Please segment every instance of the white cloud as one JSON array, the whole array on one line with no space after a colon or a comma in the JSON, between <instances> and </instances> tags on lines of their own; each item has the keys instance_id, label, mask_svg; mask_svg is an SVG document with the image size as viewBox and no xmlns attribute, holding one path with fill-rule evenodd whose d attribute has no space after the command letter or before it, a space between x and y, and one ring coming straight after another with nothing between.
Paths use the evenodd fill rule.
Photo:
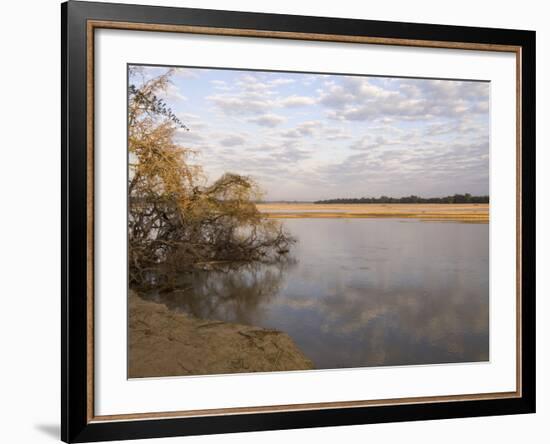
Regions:
<instances>
[{"instance_id":1,"label":"white cloud","mask_svg":"<svg viewBox=\"0 0 550 444\"><path fill-rule=\"evenodd\" d=\"M284 98L280 100L279 104L284 107L290 107L288 108L306 106L316 104L316 99L312 97L306 96L298 96L294 95L290 96Z\"/></svg>"},{"instance_id":2,"label":"white cloud","mask_svg":"<svg viewBox=\"0 0 550 444\"><path fill-rule=\"evenodd\" d=\"M257 124L257 125L266 127L273 128L285 122L286 118L282 116L274 114L265 114L257 117L248 119L248 121Z\"/></svg>"},{"instance_id":3,"label":"white cloud","mask_svg":"<svg viewBox=\"0 0 550 444\"><path fill-rule=\"evenodd\" d=\"M189 68L175 68L174 71L174 75L183 79L187 79L194 78L192 79L198 78L198 73L195 69Z\"/></svg>"},{"instance_id":4,"label":"white cloud","mask_svg":"<svg viewBox=\"0 0 550 444\"><path fill-rule=\"evenodd\" d=\"M229 85L223 80L211 80L210 82L214 89L218 91L231 91L232 89L233 88Z\"/></svg>"},{"instance_id":5,"label":"white cloud","mask_svg":"<svg viewBox=\"0 0 550 444\"><path fill-rule=\"evenodd\" d=\"M296 82L292 79L288 78L278 78L271 80L269 83L274 86L277 86L290 84Z\"/></svg>"},{"instance_id":6,"label":"white cloud","mask_svg":"<svg viewBox=\"0 0 550 444\"><path fill-rule=\"evenodd\" d=\"M214 95L206 97L206 100L213 102L216 105L226 114L230 115L241 114L255 114L259 112L263 112L269 110L273 105L273 103L260 94L248 93L249 94L232 95L226 94Z\"/></svg>"},{"instance_id":7,"label":"white cloud","mask_svg":"<svg viewBox=\"0 0 550 444\"><path fill-rule=\"evenodd\" d=\"M227 135L220 139L220 144L226 147L232 147L242 145L246 142L246 140L243 136L239 135Z\"/></svg>"},{"instance_id":8,"label":"white cloud","mask_svg":"<svg viewBox=\"0 0 550 444\"><path fill-rule=\"evenodd\" d=\"M185 145L191 143L200 142L204 140L204 136L198 132L190 131L179 128L176 133L176 141Z\"/></svg>"},{"instance_id":9,"label":"white cloud","mask_svg":"<svg viewBox=\"0 0 550 444\"><path fill-rule=\"evenodd\" d=\"M350 133L341 128L337 127L331 127L324 130L324 136L326 140L333 141L344 140L349 139L352 137Z\"/></svg>"},{"instance_id":10,"label":"white cloud","mask_svg":"<svg viewBox=\"0 0 550 444\"><path fill-rule=\"evenodd\" d=\"M281 136L288 138L300 138L304 136L313 136L316 129L318 129L321 127L322 123L318 121L306 121L293 128L282 132Z\"/></svg>"},{"instance_id":11,"label":"white cloud","mask_svg":"<svg viewBox=\"0 0 550 444\"><path fill-rule=\"evenodd\" d=\"M187 96L186 98L175 85L169 82L166 88L166 89L162 94L162 96L168 103L173 102L183 101L187 100Z\"/></svg>"},{"instance_id":12,"label":"white cloud","mask_svg":"<svg viewBox=\"0 0 550 444\"><path fill-rule=\"evenodd\" d=\"M328 115L331 119L343 121L372 121L380 119L417 120L426 120L443 117L457 117L474 113L487 113L488 107L488 95L489 87L487 83L459 82L455 81L403 79L386 79L379 85L373 84L373 79L357 77L345 77L336 81L325 82L325 87L319 90L319 102L329 109Z\"/></svg>"}]
</instances>

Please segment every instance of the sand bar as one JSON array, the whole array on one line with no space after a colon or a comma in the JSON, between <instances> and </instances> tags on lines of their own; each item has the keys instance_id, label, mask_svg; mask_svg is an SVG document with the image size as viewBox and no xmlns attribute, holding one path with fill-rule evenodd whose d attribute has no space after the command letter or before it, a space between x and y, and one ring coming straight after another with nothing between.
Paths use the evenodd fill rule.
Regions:
<instances>
[{"instance_id":1,"label":"sand bar","mask_svg":"<svg viewBox=\"0 0 550 444\"><path fill-rule=\"evenodd\" d=\"M454 221L478 223L489 223L489 204L330 204L294 203L264 203L257 205L258 210L272 218L284 219L293 218L411 218L423 220Z\"/></svg>"}]
</instances>

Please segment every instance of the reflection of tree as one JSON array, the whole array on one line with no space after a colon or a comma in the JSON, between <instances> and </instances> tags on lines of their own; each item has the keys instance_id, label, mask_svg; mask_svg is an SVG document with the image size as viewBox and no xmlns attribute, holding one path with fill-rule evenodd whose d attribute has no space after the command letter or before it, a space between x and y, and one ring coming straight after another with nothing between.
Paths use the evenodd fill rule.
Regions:
<instances>
[{"instance_id":1,"label":"reflection of tree","mask_svg":"<svg viewBox=\"0 0 550 444\"><path fill-rule=\"evenodd\" d=\"M175 287L168 291L154 291L144 294L144 297L165 304L171 309L180 310L199 318L224 320L248 324L254 324L254 318L278 293L286 270L295 265L296 261L288 256L286 260L268 264L256 263L247 263L237 267L233 266L227 268L208 271L195 271L181 276Z\"/></svg>"}]
</instances>

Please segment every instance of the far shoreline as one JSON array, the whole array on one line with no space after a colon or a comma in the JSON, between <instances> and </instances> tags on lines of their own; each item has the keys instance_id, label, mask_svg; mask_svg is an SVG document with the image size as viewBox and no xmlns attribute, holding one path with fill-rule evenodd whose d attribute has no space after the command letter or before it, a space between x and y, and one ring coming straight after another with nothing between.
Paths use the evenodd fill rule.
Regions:
<instances>
[{"instance_id":1,"label":"far shoreline","mask_svg":"<svg viewBox=\"0 0 550 444\"><path fill-rule=\"evenodd\" d=\"M462 203L458 204L447 203L429 204L390 203L386 204L372 203L327 204L305 203L259 203L255 205L260 212L273 219L284 219L313 218L317 219L340 218L399 218L416 219L424 221L438 221L480 223L489 223L489 204L485 203L473 204Z\"/></svg>"}]
</instances>

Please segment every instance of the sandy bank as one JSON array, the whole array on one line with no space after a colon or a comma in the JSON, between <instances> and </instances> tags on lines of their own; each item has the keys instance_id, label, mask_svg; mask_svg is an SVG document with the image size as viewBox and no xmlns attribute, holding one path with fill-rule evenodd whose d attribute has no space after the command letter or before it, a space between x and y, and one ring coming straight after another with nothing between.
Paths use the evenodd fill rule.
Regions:
<instances>
[{"instance_id":1,"label":"sandy bank","mask_svg":"<svg viewBox=\"0 0 550 444\"><path fill-rule=\"evenodd\" d=\"M306 204L283 204L257 204L258 210L272 218L284 219L295 218L410 218L431 221L452 221L480 223L489 223L489 204Z\"/></svg>"},{"instance_id":2,"label":"sandy bank","mask_svg":"<svg viewBox=\"0 0 550 444\"><path fill-rule=\"evenodd\" d=\"M259 328L251 326L199 319L169 311L164 305L143 300L130 290L129 303L129 364L128 373L129 378L193 375L299 370L313 369L313 363L307 359L288 335L279 331Z\"/></svg>"}]
</instances>

